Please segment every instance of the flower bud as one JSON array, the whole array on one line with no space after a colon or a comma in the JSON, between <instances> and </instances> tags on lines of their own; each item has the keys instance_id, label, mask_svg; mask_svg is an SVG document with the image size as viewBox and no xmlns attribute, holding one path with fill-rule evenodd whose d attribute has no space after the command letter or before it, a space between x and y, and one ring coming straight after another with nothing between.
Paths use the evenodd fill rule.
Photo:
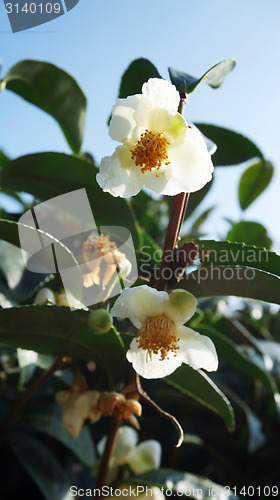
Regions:
<instances>
[{"instance_id":1,"label":"flower bud","mask_svg":"<svg viewBox=\"0 0 280 500\"><path fill-rule=\"evenodd\" d=\"M92 332L96 334L104 334L109 331L113 323L112 317L108 311L104 309L98 309L91 312L90 313L88 319L88 325Z\"/></svg>"},{"instance_id":2,"label":"flower bud","mask_svg":"<svg viewBox=\"0 0 280 500\"><path fill-rule=\"evenodd\" d=\"M197 301L195 297L187 291L182 289L176 289L170 293L169 298L169 303L167 307L167 314L170 313L172 314L172 319L179 323L184 323L193 316L196 310Z\"/></svg>"},{"instance_id":3,"label":"flower bud","mask_svg":"<svg viewBox=\"0 0 280 500\"><path fill-rule=\"evenodd\" d=\"M55 304L56 302L54 293L48 288L44 287L38 292L34 300L33 304L41 305L48 304Z\"/></svg>"}]
</instances>

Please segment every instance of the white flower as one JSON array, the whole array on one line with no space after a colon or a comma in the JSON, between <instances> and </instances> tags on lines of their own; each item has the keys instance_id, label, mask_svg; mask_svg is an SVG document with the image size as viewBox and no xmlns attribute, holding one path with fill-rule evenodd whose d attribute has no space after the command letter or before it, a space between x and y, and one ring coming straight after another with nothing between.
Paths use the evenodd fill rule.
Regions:
<instances>
[{"instance_id":1,"label":"white flower","mask_svg":"<svg viewBox=\"0 0 280 500\"><path fill-rule=\"evenodd\" d=\"M119 429L116 443L110 463L109 475L111 480L115 479L119 466L126 464L130 466L131 470L136 474L141 474L159 468L161 459L161 447L159 442L155 440L150 440L144 441L137 445L138 439L138 435L134 428L123 426ZM97 448L99 455L103 455L105 448L107 438L105 435L98 444Z\"/></svg>"},{"instance_id":2,"label":"white flower","mask_svg":"<svg viewBox=\"0 0 280 500\"><path fill-rule=\"evenodd\" d=\"M112 139L123 144L117 147L113 155L102 159L100 167L100 171L97 175L97 181L103 190L108 192L114 196L129 197L137 194L144 185L157 193L169 195L175 195L182 192L193 192L200 189L212 179L213 165L205 141L198 129L187 124L182 115L177 112L180 99L179 94L175 87L163 79L153 78L143 85L141 94L130 96L125 99L118 99L114 107L110 124L109 133Z\"/></svg>"},{"instance_id":3,"label":"white flower","mask_svg":"<svg viewBox=\"0 0 280 500\"><path fill-rule=\"evenodd\" d=\"M196 298L185 290L175 290L169 294L144 285L124 290L115 303L111 311L112 316L123 318L129 318L138 330L137 337L132 340L126 357L132 364L135 370L142 376L149 379L165 377L173 372L183 363L189 364L196 369L203 368L209 371L217 371L218 361L216 352L213 342L207 337L183 325L188 320L192 317L196 309Z\"/></svg>"}]
</instances>

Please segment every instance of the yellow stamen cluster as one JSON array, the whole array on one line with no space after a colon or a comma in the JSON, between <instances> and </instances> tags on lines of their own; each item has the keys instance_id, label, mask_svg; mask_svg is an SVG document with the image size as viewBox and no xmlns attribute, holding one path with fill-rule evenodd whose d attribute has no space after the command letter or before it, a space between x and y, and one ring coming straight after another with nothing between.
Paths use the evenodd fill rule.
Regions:
<instances>
[{"instance_id":1,"label":"yellow stamen cluster","mask_svg":"<svg viewBox=\"0 0 280 500\"><path fill-rule=\"evenodd\" d=\"M143 325L143 326L137 333L138 348L146 349L149 356L160 353L161 357L160 358L161 361L168 357L169 352L176 353L179 348L178 343L179 339L176 335L176 325L165 315L163 314L156 317L148 318Z\"/></svg>"},{"instance_id":2,"label":"yellow stamen cluster","mask_svg":"<svg viewBox=\"0 0 280 500\"><path fill-rule=\"evenodd\" d=\"M87 252L96 252L103 256L108 253L112 252L117 249L115 242L111 241L109 235L104 235L102 234L98 236L97 235L93 236L88 236L87 240L83 243L83 250Z\"/></svg>"},{"instance_id":3,"label":"yellow stamen cluster","mask_svg":"<svg viewBox=\"0 0 280 500\"><path fill-rule=\"evenodd\" d=\"M165 137L164 133L155 134L150 131L146 130L141 135L140 139L134 149L130 150L132 159L134 160L136 165L141 167L141 172L143 173L147 171L150 171L155 168L157 171L161 166L163 164L167 165L171 163L168 161L167 146L171 144Z\"/></svg>"}]
</instances>

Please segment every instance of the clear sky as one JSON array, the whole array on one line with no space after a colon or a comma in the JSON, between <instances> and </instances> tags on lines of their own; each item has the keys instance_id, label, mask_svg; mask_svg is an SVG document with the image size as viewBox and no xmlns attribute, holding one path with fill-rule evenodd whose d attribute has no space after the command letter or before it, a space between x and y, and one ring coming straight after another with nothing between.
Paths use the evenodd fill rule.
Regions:
<instances>
[{"instance_id":1,"label":"clear sky","mask_svg":"<svg viewBox=\"0 0 280 500\"><path fill-rule=\"evenodd\" d=\"M163 77L168 78L168 65L199 77L215 63L229 57L237 57L238 66L227 78L220 89L214 90L203 84L190 97L185 116L188 120L209 123L227 127L242 133L252 139L275 166L274 181L264 194L243 215L239 209L237 195L238 181L245 166L217 169L215 184L207 199L207 205L217 205L217 215L210 220L212 236L223 237L226 226L217 226L218 217L227 217L237 221L243 218L263 222L275 243L275 249L280 250L279 225L279 187L280 183L279 126L280 28L280 0L227 0L179 0L175 2L163 0L81 0L73 10L61 17L37 28L12 34L2 0L0 4L0 56L3 62L2 75L15 63L25 58L45 60L60 66L76 78L88 99L87 117L83 149L91 152L98 162L102 156L111 154L115 146L109 137L106 123L117 95L121 75L133 59L144 56L154 63ZM6 90L0 97L1 124L0 147L11 157L39 151L70 151L55 120Z\"/></svg>"}]
</instances>

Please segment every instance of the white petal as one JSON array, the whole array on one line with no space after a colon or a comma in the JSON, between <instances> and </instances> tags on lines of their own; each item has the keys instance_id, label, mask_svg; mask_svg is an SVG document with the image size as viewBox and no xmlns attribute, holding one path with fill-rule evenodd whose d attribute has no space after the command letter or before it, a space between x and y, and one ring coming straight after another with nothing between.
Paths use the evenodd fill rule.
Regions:
<instances>
[{"instance_id":1,"label":"white petal","mask_svg":"<svg viewBox=\"0 0 280 500\"><path fill-rule=\"evenodd\" d=\"M198 129L200 133L204 140L206 144L207 149L210 155L213 155L217 149L217 145L210 139L203 134L195 124L191 123L192 128Z\"/></svg>"},{"instance_id":2,"label":"white petal","mask_svg":"<svg viewBox=\"0 0 280 500\"><path fill-rule=\"evenodd\" d=\"M134 338L131 343L126 355L129 362L131 362L136 372L141 376L148 379L155 379L164 377L172 373L182 364L183 360L178 356L171 352L169 355L169 359L160 360L160 354L152 354L151 359L148 355L147 351L141 348L138 348L138 343L136 342L136 338Z\"/></svg>"},{"instance_id":3,"label":"white petal","mask_svg":"<svg viewBox=\"0 0 280 500\"><path fill-rule=\"evenodd\" d=\"M178 357L180 361L190 365L197 369L202 368L208 371L216 371L218 367L218 359L215 347L211 339L187 327L183 326L178 326L177 331L180 337L179 344Z\"/></svg>"},{"instance_id":4,"label":"white petal","mask_svg":"<svg viewBox=\"0 0 280 500\"><path fill-rule=\"evenodd\" d=\"M177 113L178 107L180 100L179 92L177 91L175 86L170 83L166 80L161 79L157 78L152 78L148 80L148 82L144 83L142 87L142 91L143 95L149 99L153 105L153 108L164 109L171 113Z\"/></svg>"},{"instance_id":5,"label":"white petal","mask_svg":"<svg viewBox=\"0 0 280 500\"><path fill-rule=\"evenodd\" d=\"M125 462L129 464L132 470L135 474L139 474L153 470L158 469L160 465L161 457L161 447L159 443L155 440L148 440L141 443L129 452L126 458Z\"/></svg>"},{"instance_id":6,"label":"white petal","mask_svg":"<svg viewBox=\"0 0 280 500\"><path fill-rule=\"evenodd\" d=\"M138 329L142 326L145 320L149 317L157 316L163 313L169 300L166 292L161 291L161 292L146 285L140 286L124 290L118 298L110 312L113 317L128 318Z\"/></svg>"},{"instance_id":7,"label":"white petal","mask_svg":"<svg viewBox=\"0 0 280 500\"><path fill-rule=\"evenodd\" d=\"M165 173L168 182L161 194L175 195L181 192L194 192L202 188L205 184L211 180L212 174L214 168L204 140L198 130L191 128L186 131L185 140L183 143L168 149L168 158L171 163Z\"/></svg>"},{"instance_id":8,"label":"white petal","mask_svg":"<svg viewBox=\"0 0 280 500\"><path fill-rule=\"evenodd\" d=\"M114 196L118 196L127 198L137 194L141 189L143 185L143 180L141 171L137 168L131 158L131 156L128 148L124 146L118 146L112 156L102 158L100 166L100 170L96 177L97 182L104 191L109 193Z\"/></svg>"},{"instance_id":9,"label":"white petal","mask_svg":"<svg viewBox=\"0 0 280 500\"><path fill-rule=\"evenodd\" d=\"M136 94L136 95L127 97L126 99L118 99L113 109L112 116L110 123L109 130L109 134L112 139L123 143L132 136L132 132L136 125L134 117L135 110L137 107L142 96Z\"/></svg>"},{"instance_id":10,"label":"white petal","mask_svg":"<svg viewBox=\"0 0 280 500\"><path fill-rule=\"evenodd\" d=\"M113 454L114 459L119 463L124 459L131 449L135 448L137 444L138 440L138 435L135 429L131 427L127 426L123 426L119 429L116 443ZM104 436L99 442L97 446L98 455L102 456L105 450L107 440L107 436Z\"/></svg>"}]
</instances>

